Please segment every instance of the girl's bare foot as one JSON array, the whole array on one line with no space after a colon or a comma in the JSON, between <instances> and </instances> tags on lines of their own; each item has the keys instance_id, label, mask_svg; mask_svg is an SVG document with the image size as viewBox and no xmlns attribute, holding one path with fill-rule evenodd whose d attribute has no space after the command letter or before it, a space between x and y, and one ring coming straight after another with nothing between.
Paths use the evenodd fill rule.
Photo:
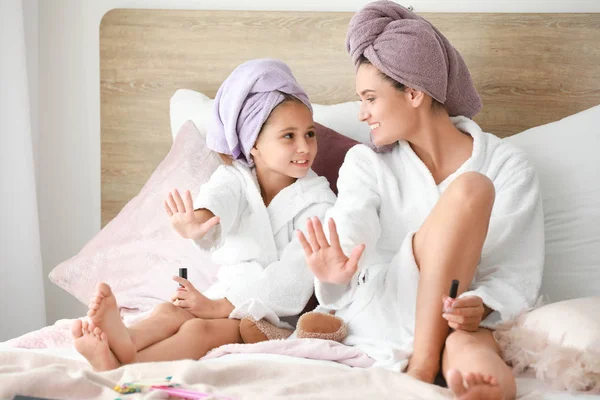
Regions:
<instances>
[{"instance_id":1,"label":"girl's bare foot","mask_svg":"<svg viewBox=\"0 0 600 400\"><path fill-rule=\"evenodd\" d=\"M496 378L478 373L468 373L463 376L457 369L452 369L447 372L446 379L449 387L456 399L463 400L504 400L504 395L501 388L498 384Z\"/></svg>"},{"instance_id":2,"label":"girl's bare foot","mask_svg":"<svg viewBox=\"0 0 600 400\"><path fill-rule=\"evenodd\" d=\"M85 357L96 371L103 371L115 369L121 366L119 362L109 348L108 339L106 335L101 329L97 327L92 331L89 330L89 326L87 321L76 320L72 325L71 330L77 351Z\"/></svg>"},{"instance_id":3,"label":"girl's bare foot","mask_svg":"<svg viewBox=\"0 0 600 400\"><path fill-rule=\"evenodd\" d=\"M112 352L121 363L125 364L133 362L136 354L136 350L127 329L123 323L119 314L116 299L109 286L105 283L98 283L96 296L90 300L89 309L87 314L91 321L90 328L93 331L95 327L99 327L108 337L108 343Z\"/></svg>"}]
</instances>

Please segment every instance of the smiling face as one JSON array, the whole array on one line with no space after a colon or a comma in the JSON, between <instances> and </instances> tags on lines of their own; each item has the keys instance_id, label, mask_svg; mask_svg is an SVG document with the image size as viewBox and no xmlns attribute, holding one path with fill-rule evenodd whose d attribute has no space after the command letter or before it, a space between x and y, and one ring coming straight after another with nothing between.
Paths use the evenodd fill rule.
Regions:
<instances>
[{"instance_id":1,"label":"smiling face","mask_svg":"<svg viewBox=\"0 0 600 400\"><path fill-rule=\"evenodd\" d=\"M417 109L420 104L416 96L421 96L422 92L407 88L400 90L394 86L392 82L384 77L378 69L369 63L362 63L356 74L356 90L361 100L359 115L359 120L367 123L371 129L372 142L378 147L395 143L399 140L409 138L411 134L418 131L418 116Z\"/></svg>"},{"instance_id":2,"label":"smiling face","mask_svg":"<svg viewBox=\"0 0 600 400\"><path fill-rule=\"evenodd\" d=\"M263 126L251 153L258 172L263 176L275 174L281 176L297 179L305 176L311 167L317 152L317 140L315 134L315 127L311 112L302 102L295 100L286 100L275 107Z\"/></svg>"}]
</instances>

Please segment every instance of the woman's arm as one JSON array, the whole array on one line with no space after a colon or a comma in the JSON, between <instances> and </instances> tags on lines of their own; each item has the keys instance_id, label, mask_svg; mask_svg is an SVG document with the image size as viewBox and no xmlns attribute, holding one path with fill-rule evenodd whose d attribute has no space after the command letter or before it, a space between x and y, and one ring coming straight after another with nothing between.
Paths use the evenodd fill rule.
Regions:
<instances>
[{"instance_id":1,"label":"woman's arm","mask_svg":"<svg viewBox=\"0 0 600 400\"><path fill-rule=\"evenodd\" d=\"M340 171L337 184L338 190L338 198L335 205L327 214L327 219L332 218L335 222L339 239L342 249L348 258L358 245L364 245L365 249L359 262L357 271L347 284L335 284L322 282L315 278L315 293L321 305L326 308L333 310L340 309L351 303L358 284L358 275L364 267L364 260L368 258L369 252L375 251L377 243L381 234L381 227L379 218L380 196L381 189L378 187L380 163L375 153L364 145L358 145L349 150ZM328 228L324 231L328 235Z\"/></svg>"}]
</instances>

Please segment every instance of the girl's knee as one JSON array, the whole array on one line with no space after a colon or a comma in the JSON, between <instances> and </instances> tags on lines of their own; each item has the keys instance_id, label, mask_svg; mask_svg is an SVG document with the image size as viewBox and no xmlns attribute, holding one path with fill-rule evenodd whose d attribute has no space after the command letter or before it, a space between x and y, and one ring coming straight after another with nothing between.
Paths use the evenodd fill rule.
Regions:
<instances>
[{"instance_id":1,"label":"girl's knee","mask_svg":"<svg viewBox=\"0 0 600 400\"><path fill-rule=\"evenodd\" d=\"M152 312L151 318L160 320L159 324L160 323L164 323L177 328L193 316L188 312L180 307L176 306L169 302L165 302L155 306Z\"/></svg>"},{"instance_id":2,"label":"girl's knee","mask_svg":"<svg viewBox=\"0 0 600 400\"><path fill-rule=\"evenodd\" d=\"M491 180L486 176L478 172L469 171L462 174L449 186L448 191L459 206L471 209L491 208L495 198L495 189Z\"/></svg>"},{"instance_id":3,"label":"girl's knee","mask_svg":"<svg viewBox=\"0 0 600 400\"><path fill-rule=\"evenodd\" d=\"M154 315L172 315L177 312L178 307L169 302L165 302L155 306L151 313Z\"/></svg>"},{"instance_id":4,"label":"girl's knee","mask_svg":"<svg viewBox=\"0 0 600 400\"><path fill-rule=\"evenodd\" d=\"M210 333L211 329L211 325L209 321L202 319L198 318L194 318L187 321L180 327L180 332L195 335L205 335Z\"/></svg>"}]
</instances>

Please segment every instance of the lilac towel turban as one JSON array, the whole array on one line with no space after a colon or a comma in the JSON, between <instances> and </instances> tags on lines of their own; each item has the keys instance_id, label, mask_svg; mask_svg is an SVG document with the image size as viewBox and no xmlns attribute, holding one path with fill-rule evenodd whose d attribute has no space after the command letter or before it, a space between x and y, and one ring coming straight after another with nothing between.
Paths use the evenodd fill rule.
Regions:
<instances>
[{"instance_id":1,"label":"lilac towel turban","mask_svg":"<svg viewBox=\"0 0 600 400\"><path fill-rule=\"evenodd\" d=\"M470 74L461 55L435 27L424 19L392 1L381 0L370 3L354 15L350 22L346 40L346 48L356 65L362 55L385 75L405 85L425 92L444 105L450 116L463 115L470 118L482 109L481 100L472 82Z\"/></svg>"},{"instance_id":2,"label":"lilac towel turban","mask_svg":"<svg viewBox=\"0 0 600 400\"><path fill-rule=\"evenodd\" d=\"M292 75L290 68L282 61L271 59L256 59L244 63L237 67L223 83L216 94L211 121L206 138L207 146L214 151L229 155L249 166L254 165L250 152L255 143L261 128L274 108L284 100L284 93L296 97L312 111L308 96Z\"/></svg>"}]
</instances>

